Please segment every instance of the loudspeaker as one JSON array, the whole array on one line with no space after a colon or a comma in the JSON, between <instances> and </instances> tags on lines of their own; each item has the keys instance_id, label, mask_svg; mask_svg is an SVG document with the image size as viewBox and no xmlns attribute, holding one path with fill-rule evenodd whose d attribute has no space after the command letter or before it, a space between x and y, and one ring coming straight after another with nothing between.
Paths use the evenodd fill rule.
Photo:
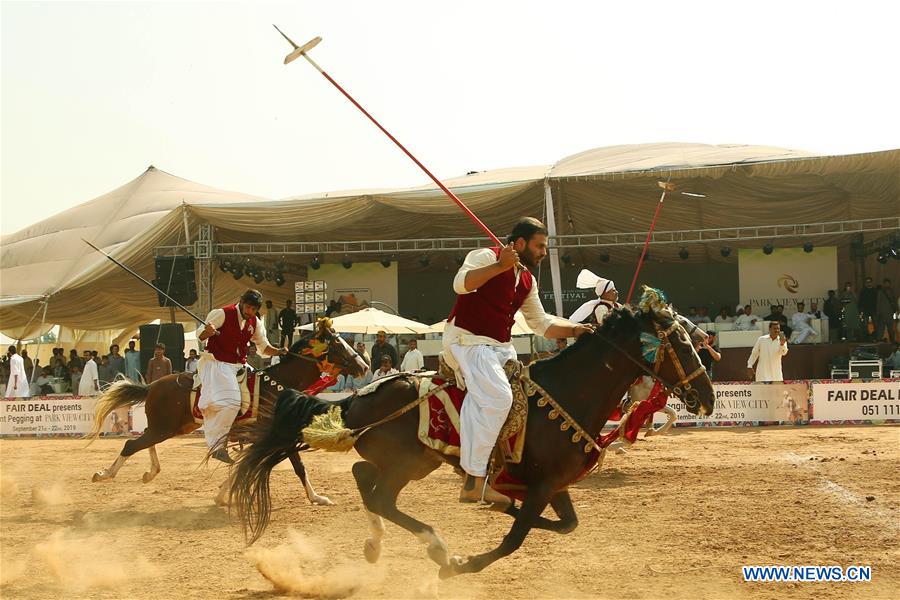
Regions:
<instances>
[{"instance_id":1,"label":"loudspeaker","mask_svg":"<svg viewBox=\"0 0 900 600\"><path fill-rule=\"evenodd\" d=\"M146 374L147 364L154 355L154 351L156 343L163 343L165 347L164 355L172 361L173 372L184 372L184 330L182 325L178 323L164 323L160 325L150 324L140 326L140 360L142 377Z\"/></svg>"},{"instance_id":2,"label":"loudspeaker","mask_svg":"<svg viewBox=\"0 0 900 600\"><path fill-rule=\"evenodd\" d=\"M156 257L155 262L155 279L153 283L156 287L165 292L181 305L188 306L194 304L198 298L197 294L194 261L193 257ZM162 295L158 293L158 302L160 307L175 306Z\"/></svg>"}]
</instances>

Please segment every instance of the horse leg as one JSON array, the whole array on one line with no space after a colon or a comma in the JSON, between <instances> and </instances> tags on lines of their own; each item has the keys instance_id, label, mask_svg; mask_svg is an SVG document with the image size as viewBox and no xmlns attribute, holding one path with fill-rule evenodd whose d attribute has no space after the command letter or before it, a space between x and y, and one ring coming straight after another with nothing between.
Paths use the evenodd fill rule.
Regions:
<instances>
[{"instance_id":1,"label":"horse leg","mask_svg":"<svg viewBox=\"0 0 900 600\"><path fill-rule=\"evenodd\" d=\"M101 470L94 473L92 477L92 482L98 482L111 480L115 477L118 471L128 458L131 455L126 455L123 448L122 453L118 456L110 467Z\"/></svg>"},{"instance_id":2,"label":"horse leg","mask_svg":"<svg viewBox=\"0 0 900 600\"><path fill-rule=\"evenodd\" d=\"M294 452L289 455L290 461L294 469L295 473L300 479L304 487L308 500L312 503L318 505L330 506L335 504L328 497L317 494L313 488L311 483L307 475L305 467L298 452Z\"/></svg>"},{"instance_id":3,"label":"horse leg","mask_svg":"<svg viewBox=\"0 0 900 600\"><path fill-rule=\"evenodd\" d=\"M667 416L667 422L658 429L653 429L651 420L650 428L645 435L645 437L649 437L652 435L665 435L677 420L677 412L673 409L667 406L665 406L662 410Z\"/></svg>"},{"instance_id":4,"label":"horse leg","mask_svg":"<svg viewBox=\"0 0 900 600\"><path fill-rule=\"evenodd\" d=\"M106 481L114 478L119 470L128 458L136 452L151 446L159 441L156 434L152 433L147 428L141 436L135 439L126 441L120 454L109 468L93 473L92 482Z\"/></svg>"},{"instance_id":5,"label":"horse leg","mask_svg":"<svg viewBox=\"0 0 900 600\"><path fill-rule=\"evenodd\" d=\"M378 468L373 464L366 461L361 461L354 464L352 468L352 473L355 479L364 505L371 535L366 540L364 546L364 556L369 563L375 563L379 559L385 530L382 518L370 509L373 503L372 498L378 475Z\"/></svg>"},{"instance_id":6,"label":"horse leg","mask_svg":"<svg viewBox=\"0 0 900 600\"><path fill-rule=\"evenodd\" d=\"M571 532L578 526L578 520L569 494L566 489L555 494L550 500L550 505L559 518L558 520L551 520L541 516L536 519L532 528L552 531L562 534L566 534ZM519 513L519 508L514 505L511 505L503 512L515 518Z\"/></svg>"},{"instance_id":7,"label":"horse leg","mask_svg":"<svg viewBox=\"0 0 900 600\"><path fill-rule=\"evenodd\" d=\"M374 476L375 482L368 499L367 509L376 515L382 517L414 534L421 542L427 544L427 553L430 558L439 565L444 566L449 563L449 553L445 544L435 532L432 527L399 510L395 504L400 492L410 481L409 469L403 470L391 464L392 469L387 471L376 468L362 474L363 480L367 482L366 476ZM378 522L370 518L370 525L374 534L377 530ZM441 465L436 462L425 474L432 471ZM359 470L364 470L368 468L354 466L354 475ZM377 544L380 550L380 538Z\"/></svg>"},{"instance_id":8,"label":"horse leg","mask_svg":"<svg viewBox=\"0 0 900 600\"><path fill-rule=\"evenodd\" d=\"M217 495L214 500L216 505L222 507L227 507L229 504L229 492L233 471L232 466L229 464L228 472L228 476L220 486Z\"/></svg>"},{"instance_id":9,"label":"horse leg","mask_svg":"<svg viewBox=\"0 0 900 600\"><path fill-rule=\"evenodd\" d=\"M515 552L521 545L529 532L551 499L553 493L540 487L532 487L527 491L525 499L516 517L511 529L496 549L482 554L472 556L465 560L459 557L453 557L448 565L442 566L438 575L443 579L462 573L472 573L479 572L497 560Z\"/></svg>"},{"instance_id":10,"label":"horse leg","mask_svg":"<svg viewBox=\"0 0 900 600\"><path fill-rule=\"evenodd\" d=\"M154 479L161 469L156 449L154 444L149 447L149 452L151 460L151 464L150 471L144 473L142 477L143 483L148 483Z\"/></svg>"}]
</instances>

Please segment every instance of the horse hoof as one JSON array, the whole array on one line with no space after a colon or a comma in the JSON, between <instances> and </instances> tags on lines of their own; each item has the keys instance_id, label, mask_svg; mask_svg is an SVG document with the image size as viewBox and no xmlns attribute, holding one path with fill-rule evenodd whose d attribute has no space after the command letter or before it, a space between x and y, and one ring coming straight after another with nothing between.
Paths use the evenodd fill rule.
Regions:
<instances>
[{"instance_id":1,"label":"horse hoof","mask_svg":"<svg viewBox=\"0 0 900 600\"><path fill-rule=\"evenodd\" d=\"M311 503L316 505L323 506L332 506L336 504L325 496L316 495L311 498Z\"/></svg>"},{"instance_id":2,"label":"horse hoof","mask_svg":"<svg viewBox=\"0 0 900 600\"><path fill-rule=\"evenodd\" d=\"M364 555L367 561L373 564L377 562L380 556L381 548L381 543L370 538L366 540L364 547Z\"/></svg>"},{"instance_id":3,"label":"horse hoof","mask_svg":"<svg viewBox=\"0 0 900 600\"><path fill-rule=\"evenodd\" d=\"M441 567L438 574L440 579L444 580L459 574L461 572L460 568L465 562L460 556L454 556L449 560L448 564Z\"/></svg>"},{"instance_id":4,"label":"horse hoof","mask_svg":"<svg viewBox=\"0 0 900 600\"><path fill-rule=\"evenodd\" d=\"M109 479L109 476L104 474L104 472L100 471L93 473L92 480L92 482L97 482L104 481Z\"/></svg>"},{"instance_id":5,"label":"horse hoof","mask_svg":"<svg viewBox=\"0 0 900 600\"><path fill-rule=\"evenodd\" d=\"M153 480L158 473L150 472L145 472L142 477L142 482L146 484Z\"/></svg>"}]
</instances>

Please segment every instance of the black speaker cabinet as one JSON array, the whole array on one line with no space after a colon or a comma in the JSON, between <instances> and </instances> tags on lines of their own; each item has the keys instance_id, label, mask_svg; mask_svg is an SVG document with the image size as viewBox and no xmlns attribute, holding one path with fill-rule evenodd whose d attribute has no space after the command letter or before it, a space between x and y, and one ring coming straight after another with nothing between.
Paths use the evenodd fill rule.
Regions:
<instances>
[{"instance_id":1,"label":"black speaker cabinet","mask_svg":"<svg viewBox=\"0 0 900 600\"><path fill-rule=\"evenodd\" d=\"M154 348L157 343L163 343L165 347L165 354L172 362L173 372L179 372L184 371L184 330L182 325L178 323L164 323L160 325L149 324L140 326L140 360L142 377L146 374L147 364L154 355Z\"/></svg>"},{"instance_id":2,"label":"black speaker cabinet","mask_svg":"<svg viewBox=\"0 0 900 600\"><path fill-rule=\"evenodd\" d=\"M155 262L155 274L154 285L165 292L177 302L185 306L193 305L198 300L196 285L195 265L193 257L156 257ZM161 307L175 306L161 294L158 294L158 302Z\"/></svg>"}]
</instances>

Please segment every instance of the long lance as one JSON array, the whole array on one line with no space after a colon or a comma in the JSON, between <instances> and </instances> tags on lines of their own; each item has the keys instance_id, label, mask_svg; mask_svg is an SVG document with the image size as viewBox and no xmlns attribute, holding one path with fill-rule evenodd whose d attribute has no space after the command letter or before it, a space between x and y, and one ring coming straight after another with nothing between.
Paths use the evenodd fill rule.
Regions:
<instances>
[{"instance_id":1,"label":"long lance","mask_svg":"<svg viewBox=\"0 0 900 600\"><path fill-rule=\"evenodd\" d=\"M321 74L375 125L415 163L450 199L454 201L457 205L498 247L504 245L477 216L421 162L400 142L389 132L358 102L306 53L323 40L318 36L300 46L296 44L276 26L273 24L277 31L293 46L294 50L285 57L284 64L288 64L301 56Z\"/></svg>"},{"instance_id":2,"label":"long lance","mask_svg":"<svg viewBox=\"0 0 900 600\"><path fill-rule=\"evenodd\" d=\"M625 302L625 304L629 304L631 300L640 271L645 259L655 226L666 196L667 191L674 191L674 184L667 182L659 182L662 192L659 200L641 253Z\"/></svg>"},{"instance_id":3,"label":"long lance","mask_svg":"<svg viewBox=\"0 0 900 600\"><path fill-rule=\"evenodd\" d=\"M82 239L85 243L133 276L151 288L164 297L173 304L181 309L201 324L206 324L205 320L200 317L144 278L133 270L122 263L87 240Z\"/></svg>"}]
</instances>

